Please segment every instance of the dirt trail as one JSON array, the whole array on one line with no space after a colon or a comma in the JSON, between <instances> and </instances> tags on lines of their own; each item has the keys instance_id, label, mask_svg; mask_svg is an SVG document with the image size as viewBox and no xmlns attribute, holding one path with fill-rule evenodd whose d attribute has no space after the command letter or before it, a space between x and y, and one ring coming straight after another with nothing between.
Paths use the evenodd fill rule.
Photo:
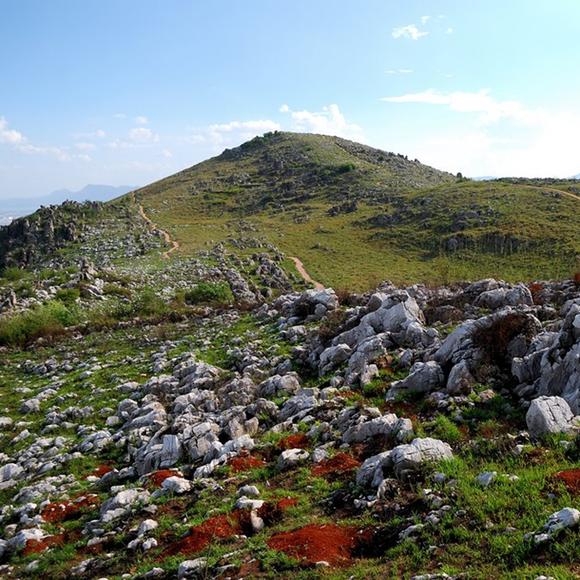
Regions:
<instances>
[{"instance_id":1,"label":"dirt trail","mask_svg":"<svg viewBox=\"0 0 580 580\"><path fill-rule=\"evenodd\" d=\"M163 258L168 259L171 253L179 249L180 245L178 241L174 240L168 232L159 228L146 214L142 205L138 203L138 208L140 216L145 220L151 230L151 231L155 231L160 233L167 244L171 246L169 249L162 254Z\"/></svg>"},{"instance_id":2,"label":"dirt trail","mask_svg":"<svg viewBox=\"0 0 580 580\"><path fill-rule=\"evenodd\" d=\"M580 201L580 195L576 195L576 194L563 190L558 189L551 187L545 187L529 185L526 184L526 187L532 188L537 190L546 191L551 191L556 192L571 198L575 199L576 201Z\"/></svg>"},{"instance_id":3,"label":"dirt trail","mask_svg":"<svg viewBox=\"0 0 580 580\"><path fill-rule=\"evenodd\" d=\"M290 256L290 258L294 263L299 273L304 280L309 283L313 284L316 290L323 290L324 286L319 282L315 281L309 274L306 270L302 262L299 258Z\"/></svg>"}]
</instances>

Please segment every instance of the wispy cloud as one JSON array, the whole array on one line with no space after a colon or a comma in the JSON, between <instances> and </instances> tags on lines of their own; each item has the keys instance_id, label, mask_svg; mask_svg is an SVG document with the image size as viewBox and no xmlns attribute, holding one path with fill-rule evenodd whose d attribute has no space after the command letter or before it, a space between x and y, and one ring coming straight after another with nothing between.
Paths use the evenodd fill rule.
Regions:
<instances>
[{"instance_id":1,"label":"wispy cloud","mask_svg":"<svg viewBox=\"0 0 580 580\"><path fill-rule=\"evenodd\" d=\"M138 125L145 125L149 123L149 121L147 117L145 116L137 116L135 119L135 123Z\"/></svg>"},{"instance_id":2,"label":"wispy cloud","mask_svg":"<svg viewBox=\"0 0 580 580\"><path fill-rule=\"evenodd\" d=\"M503 100L493 97L489 90L444 92L431 89L425 91L382 98L385 102L397 104L413 103L441 107L462 116L462 120L455 123L448 121L449 129L444 133L422 134L421 139L412 145L412 154L432 165L453 171L462 171L468 175L492 175L553 176L564 177L577 173L579 169L576 143L580 128L580 115L575 111L569 111L530 107L518 100Z\"/></svg>"},{"instance_id":3,"label":"wispy cloud","mask_svg":"<svg viewBox=\"0 0 580 580\"><path fill-rule=\"evenodd\" d=\"M410 74L414 72L413 69L387 69L385 72L386 74L391 75Z\"/></svg>"},{"instance_id":4,"label":"wispy cloud","mask_svg":"<svg viewBox=\"0 0 580 580\"><path fill-rule=\"evenodd\" d=\"M281 113L289 114L293 122L293 129L300 132L310 132L338 136L359 141L365 141L363 129L358 125L354 123L348 122L337 104L332 104L323 107L321 111L292 110L286 103L279 108Z\"/></svg>"},{"instance_id":5,"label":"wispy cloud","mask_svg":"<svg viewBox=\"0 0 580 580\"><path fill-rule=\"evenodd\" d=\"M3 117L0 117L0 143L8 145L21 153L29 155L36 155L51 156L60 161L69 161L73 159L80 159L85 160L89 156L85 153L81 154L71 153L69 147L45 146L40 146L32 143L21 132L14 129L9 129L7 120Z\"/></svg>"},{"instance_id":6,"label":"wispy cloud","mask_svg":"<svg viewBox=\"0 0 580 580\"><path fill-rule=\"evenodd\" d=\"M418 103L445 106L454 111L466 113L478 113L481 123L491 123L503 118L509 118L524 123L529 123L538 120L542 115L541 111L526 108L521 102L514 100L499 100L491 97L489 89L485 89L475 92L465 92L461 91L449 92L441 92L431 89L425 91L395 96L383 97L382 101L394 103Z\"/></svg>"},{"instance_id":7,"label":"wispy cloud","mask_svg":"<svg viewBox=\"0 0 580 580\"><path fill-rule=\"evenodd\" d=\"M4 117L0 117L0 143L4 143L14 145L20 144L25 142L25 138L22 133L13 129L8 129L8 123Z\"/></svg>"},{"instance_id":8,"label":"wispy cloud","mask_svg":"<svg viewBox=\"0 0 580 580\"><path fill-rule=\"evenodd\" d=\"M266 132L280 130L281 128L280 124L272 120L266 119L244 121L236 120L224 123L211 124L202 129L196 129L193 133L188 136L187 141L195 144L208 143L216 150L222 147L237 145L254 137L262 134Z\"/></svg>"},{"instance_id":9,"label":"wispy cloud","mask_svg":"<svg viewBox=\"0 0 580 580\"><path fill-rule=\"evenodd\" d=\"M129 135L130 140L136 143L150 143L159 141L159 136L150 129L145 127L137 127L130 130Z\"/></svg>"},{"instance_id":10,"label":"wispy cloud","mask_svg":"<svg viewBox=\"0 0 580 580\"><path fill-rule=\"evenodd\" d=\"M415 24L409 24L409 25L398 27L393 28L392 33L392 37L396 39L405 38L410 39L416 41L423 37L427 36L429 32L419 29Z\"/></svg>"}]
</instances>

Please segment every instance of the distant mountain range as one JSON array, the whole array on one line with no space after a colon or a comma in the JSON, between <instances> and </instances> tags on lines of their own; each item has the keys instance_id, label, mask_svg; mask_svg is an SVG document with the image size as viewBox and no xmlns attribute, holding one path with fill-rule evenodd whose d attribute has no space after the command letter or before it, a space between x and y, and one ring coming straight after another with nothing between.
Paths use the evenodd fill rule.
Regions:
<instances>
[{"instance_id":1,"label":"distant mountain range","mask_svg":"<svg viewBox=\"0 0 580 580\"><path fill-rule=\"evenodd\" d=\"M95 184L90 184L77 191L73 191L66 189L57 190L47 195L37 197L4 199L0 199L0 226L9 223L16 217L26 215L33 212L41 206L46 206L55 204L59 204L67 200L76 201L107 201L115 198L135 189L135 186L115 186Z\"/></svg>"}]
</instances>

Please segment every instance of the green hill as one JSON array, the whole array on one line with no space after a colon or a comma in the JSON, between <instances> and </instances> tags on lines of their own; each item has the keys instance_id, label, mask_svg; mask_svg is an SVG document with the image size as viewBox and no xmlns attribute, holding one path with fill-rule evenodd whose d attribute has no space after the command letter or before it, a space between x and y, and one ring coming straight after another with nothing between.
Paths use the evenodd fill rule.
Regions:
<instances>
[{"instance_id":1,"label":"green hill","mask_svg":"<svg viewBox=\"0 0 580 580\"><path fill-rule=\"evenodd\" d=\"M537 183L496 181L478 182L458 178L406 158L335 137L308 134L270 133L137 191L135 197L152 220L181 243L178 254L187 255L219 242L244 239L244 251L235 243L236 252L253 252L252 240L272 242L289 256L299 256L312 276L326 284L359 289L386 277L398 282L419 281L447 282L452 280L494 276L511 279L556 278L570 275L576 254L580 252L577 218L579 199L559 193L552 188L562 187L573 192L574 183Z\"/></svg>"},{"instance_id":2,"label":"green hill","mask_svg":"<svg viewBox=\"0 0 580 580\"><path fill-rule=\"evenodd\" d=\"M471 181L432 168L398 154L385 152L336 137L276 132L265 135L106 204L66 204L45 208L0 230L0 268L16 265L33 265L58 254L67 263L100 250L109 261L141 257L149 259L192 257L221 243L228 252L241 257L278 248L288 257L282 267L297 275L293 258L299 258L312 278L328 286L360 291L388 278L397 283L419 282L438 283L492 277L508 280L559 279L572 275L580 246L578 181L509 179L489 181Z\"/></svg>"}]
</instances>

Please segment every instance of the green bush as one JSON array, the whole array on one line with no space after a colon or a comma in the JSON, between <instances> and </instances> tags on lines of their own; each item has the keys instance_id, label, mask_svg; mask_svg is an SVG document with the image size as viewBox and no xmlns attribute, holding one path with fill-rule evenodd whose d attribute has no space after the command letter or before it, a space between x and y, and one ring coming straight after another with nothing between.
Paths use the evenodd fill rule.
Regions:
<instances>
[{"instance_id":1,"label":"green bush","mask_svg":"<svg viewBox=\"0 0 580 580\"><path fill-rule=\"evenodd\" d=\"M79 320L78 312L59 301L51 301L34 309L8 317L0 319L0 345L17 346L24 346L41 337L52 337L62 333L66 327L76 324Z\"/></svg>"},{"instance_id":2,"label":"green bush","mask_svg":"<svg viewBox=\"0 0 580 580\"><path fill-rule=\"evenodd\" d=\"M8 281L18 281L22 279L27 276L26 271L21 269L17 267L7 267L1 272L1 277Z\"/></svg>"},{"instance_id":3,"label":"green bush","mask_svg":"<svg viewBox=\"0 0 580 580\"><path fill-rule=\"evenodd\" d=\"M61 302L66 305L71 305L75 303L80 297L80 292L78 288L63 288L59 289L55 295L55 299Z\"/></svg>"},{"instance_id":4,"label":"green bush","mask_svg":"<svg viewBox=\"0 0 580 580\"><path fill-rule=\"evenodd\" d=\"M153 289L148 288L141 293L133 303L133 314L136 316L152 317L153 316L166 316L170 311L170 307L163 299L159 297Z\"/></svg>"},{"instance_id":5,"label":"green bush","mask_svg":"<svg viewBox=\"0 0 580 580\"><path fill-rule=\"evenodd\" d=\"M103 288L103 295L109 295L129 298L131 295L131 291L127 288L118 284L112 283L107 283Z\"/></svg>"},{"instance_id":6,"label":"green bush","mask_svg":"<svg viewBox=\"0 0 580 580\"><path fill-rule=\"evenodd\" d=\"M344 163L338 166L336 170L337 173L340 174L347 173L356 169L356 165L353 163L347 162L349 163Z\"/></svg>"},{"instance_id":7,"label":"green bush","mask_svg":"<svg viewBox=\"0 0 580 580\"><path fill-rule=\"evenodd\" d=\"M201 282L194 288L185 293L185 301L190 304L229 304L233 302L233 295L229 286L227 283L213 283Z\"/></svg>"},{"instance_id":8,"label":"green bush","mask_svg":"<svg viewBox=\"0 0 580 580\"><path fill-rule=\"evenodd\" d=\"M463 437L462 433L455 423L452 422L449 418L444 415L438 415L434 421L430 425L431 429L430 435L451 444L459 442Z\"/></svg>"}]
</instances>

